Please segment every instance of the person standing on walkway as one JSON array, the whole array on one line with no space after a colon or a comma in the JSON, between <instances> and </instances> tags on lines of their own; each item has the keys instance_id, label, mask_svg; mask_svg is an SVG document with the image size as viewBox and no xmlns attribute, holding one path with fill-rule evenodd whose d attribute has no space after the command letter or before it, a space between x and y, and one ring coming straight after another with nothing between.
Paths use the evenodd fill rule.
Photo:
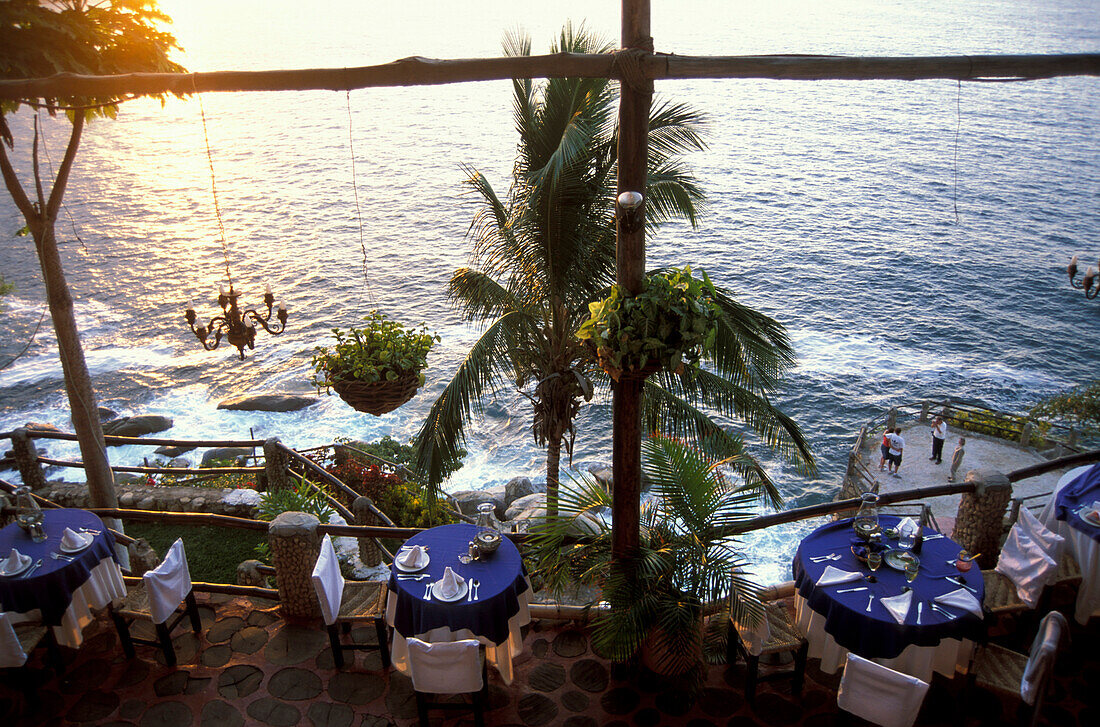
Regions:
<instances>
[{"instance_id":1,"label":"person standing on walkway","mask_svg":"<svg viewBox=\"0 0 1100 727\"><path fill-rule=\"evenodd\" d=\"M940 416L936 416L933 420L931 425L932 445L932 455L929 459L937 464L942 464L942 453L947 433L947 424Z\"/></svg>"},{"instance_id":2,"label":"person standing on walkway","mask_svg":"<svg viewBox=\"0 0 1100 727\"><path fill-rule=\"evenodd\" d=\"M880 445L880 456L879 471L883 471L889 459L890 437L893 432L889 429L885 429L882 441Z\"/></svg>"},{"instance_id":3,"label":"person standing on walkway","mask_svg":"<svg viewBox=\"0 0 1100 727\"><path fill-rule=\"evenodd\" d=\"M901 477L898 473L902 460L904 445L904 440L901 434L901 428L898 427L893 430L893 434L889 437L890 441L890 445L889 454L890 458L889 465L889 471L896 477Z\"/></svg>"},{"instance_id":4,"label":"person standing on walkway","mask_svg":"<svg viewBox=\"0 0 1100 727\"><path fill-rule=\"evenodd\" d=\"M960 437L957 445L952 456L951 467L949 475L947 479L948 482L955 482L956 473L961 465L965 452L965 438Z\"/></svg>"}]
</instances>

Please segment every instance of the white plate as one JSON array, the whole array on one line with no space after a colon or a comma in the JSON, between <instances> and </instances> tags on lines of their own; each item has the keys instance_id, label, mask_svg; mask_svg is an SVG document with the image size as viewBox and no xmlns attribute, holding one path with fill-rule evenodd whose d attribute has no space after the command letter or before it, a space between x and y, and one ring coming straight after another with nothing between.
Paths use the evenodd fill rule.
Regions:
<instances>
[{"instance_id":1,"label":"white plate","mask_svg":"<svg viewBox=\"0 0 1100 727\"><path fill-rule=\"evenodd\" d=\"M1096 527L1100 527L1100 517L1095 518L1095 511L1091 512L1082 509L1079 514L1081 520L1090 525ZM1091 514L1094 517L1090 517Z\"/></svg>"},{"instance_id":2,"label":"white plate","mask_svg":"<svg viewBox=\"0 0 1100 727\"><path fill-rule=\"evenodd\" d=\"M85 543L74 548L68 548L63 542L59 546L59 550L64 553L78 553L90 546L95 536L86 533L83 537L87 539Z\"/></svg>"},{"instance_id":3,"label":"white plate","mask_svg":"<svg viewBox=\"0 0 1100 727\"><path fill-rule=\"evenodd\" d=\"M899 571L904 571L906 560L911 559L915 561L919 564L919 560L918 556L911 554L903 558L902 556L908 551L897 549L885 551L883 561L890 567Z\"/></svg>"},{"instance_id":4,"label":"white plate","mask_svg":"<svg viewBox=\"0 0 1100 727\"><path fill-rule=\"evenodd\" d=\"M441 580L433 583L432 594L432 598L439 601L446 602L454 602L460 600L466 596L469 589L468 581L463 581L458 591L451 597L444 597L437 593L436 589L441 587Z\"/></svg>"},{"instance_id":5,"label":"white plate","mask_svg":"<svg viewBox=\"0 0 1100 727\"><path fill-rule=\"evenodd\" d=\"M27 570L33 561L33 559L26 555L26 560L24 564L16 569L8 570L6 564L2 567L0 567L0 575L5 577L17 575Z\"/></svg>"},{"instance_id":6,"label":"white plate","mask_svg":"<svg viewBox=\"0 0 1100 727\"><path fill-rule=\"evenodd\" d=\"M430 557L425 552L423 564L418 567L412 568L405 566L395 559L394 564L398 570L408 573L411 573L423 570L430 562Z\"/></svg>"}]
</instances>

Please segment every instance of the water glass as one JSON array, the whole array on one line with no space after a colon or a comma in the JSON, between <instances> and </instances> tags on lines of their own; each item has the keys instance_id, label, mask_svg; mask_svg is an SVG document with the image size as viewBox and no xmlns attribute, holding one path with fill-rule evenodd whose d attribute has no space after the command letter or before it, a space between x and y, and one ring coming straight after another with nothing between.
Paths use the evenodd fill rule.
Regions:
<instances>
[{"instance_id":1,"label":"water glass","mask_svg":"<svg viewBox=\"0 0 1100 727\"><path fill-rule=\"evenodd\" d=\"M871 571L877 571L881 565L882 561L882 553L876 550L870 550L867 554L867 564Z\"/></svg>"},{"instance_id":2,"label":"water glass","mask_svg":"<svg viewBox=\"0 0 1100 727\"><path fill-rule=\"evenodd\" d=\"M907 559L905 562L905 575L907 582L912 582L917 576L919 567L919 563L915 560Z\"/></svg>"},{"instance_id":3,"label":"water glass","mask_svg":"<svg viewBox=\"0 0 1100 727\"><path fill-rule=\"evenodd\" d=\"M899 532L899 538L898 543L900 549L907 551L911 550L915 543L915 532L908 530L904 532Z\"/></svg>"}]
</instances>

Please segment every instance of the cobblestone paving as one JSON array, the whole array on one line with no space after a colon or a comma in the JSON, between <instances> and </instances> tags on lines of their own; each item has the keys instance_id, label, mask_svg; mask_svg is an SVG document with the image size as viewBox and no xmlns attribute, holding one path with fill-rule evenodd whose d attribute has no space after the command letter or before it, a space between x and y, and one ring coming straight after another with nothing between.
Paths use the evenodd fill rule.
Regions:
<instances>
[{"instance_id":1,"label":"cobblestone paving","mask_svg":"<svg viewBox=\"0 0 1100 727\"><path fill-rule=\"evenodd\" d=\"M127 727L406 727L418 724L410 680L395 671L381 672L378 652L354 652L355 662L341 671L335 670L326 635L319 629L287 625L279 619L275 603L200 596L204 633L198 638L181 630L175 640L180 664L167 668L157 649L139 646L135 660L125 660L112 627L105 617L88 627L83 649L64 652L66 667L60 678L44 665L41 649L21 675L32 678L42 706L32 713L6 673L0 680L0 726L29 727L82 724ZM491 672L487 724L502 727L659 727L748 727L754 725L827 727L836 723L836 676L822 673L811 659L801 699L791 696L789 679L762 683L753 709L743 697L743 666L712 666L701 689L692 697L682 682L628 666L615 669L591 649L586 631L574 626L536 622L527 629L524 653L515 664L516 680L508 688ZM1042 723L1059 726L1100 724L1100 627L1094 621L1089 631L1074 627L1072 650L1061 655ZM918 721L919 725L1002 725L1014 717L1014 706L980 691L964 701L956 684L935 682ZM470 715L432 712L432 725L472 725ZM956 721L956 710L968 701L970 717ZM373 628L353 631L356 638L373 639Z\"/></svg>"}]
</instances>

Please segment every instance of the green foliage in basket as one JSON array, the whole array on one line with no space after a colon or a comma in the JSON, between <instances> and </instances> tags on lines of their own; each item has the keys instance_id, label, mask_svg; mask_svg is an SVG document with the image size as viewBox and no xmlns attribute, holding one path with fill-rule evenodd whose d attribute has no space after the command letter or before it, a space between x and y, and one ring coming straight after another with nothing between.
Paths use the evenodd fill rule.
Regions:
<instances>
[{"instance_id":1,"label":"green foliage in basket","mask_svg":"<svg viewBox=\"0 0 1100 727\"><path fill-rule=\"evenodd\" d=\"M589 304L590 317L578 329L577 338L594 347L599 358L601 367L617 380L622 371L640 370L652 364L677 373L684 373L685 367L694 367L707 349L714 344L719 311L714 302L716 291L708 276L702 270L702 279L694 277L689 266L648 276L644 290L636 296L627 296L618 284L605 299Z\"/></svg>"},{"instance_id":2,"label":"green foliage in basket","mask_svg":"<svg viewBox=\"0 0 1100 727\"><path fill-rule=\"evenodd\" d=\"M360 328L351 328L346 331L332 328L336 341L333 347L315 347L312 362L316 373L310 381L320 389L327 389L334 381L351 380L367 383L394 381L409 373L418 374L420 385L425 380L422 371L427 366L427 357L433 345L442 339L424 327L417 329L409 328L377 311L373 311L364 317L365 325Z\"/></svg>"}]
</instances>

